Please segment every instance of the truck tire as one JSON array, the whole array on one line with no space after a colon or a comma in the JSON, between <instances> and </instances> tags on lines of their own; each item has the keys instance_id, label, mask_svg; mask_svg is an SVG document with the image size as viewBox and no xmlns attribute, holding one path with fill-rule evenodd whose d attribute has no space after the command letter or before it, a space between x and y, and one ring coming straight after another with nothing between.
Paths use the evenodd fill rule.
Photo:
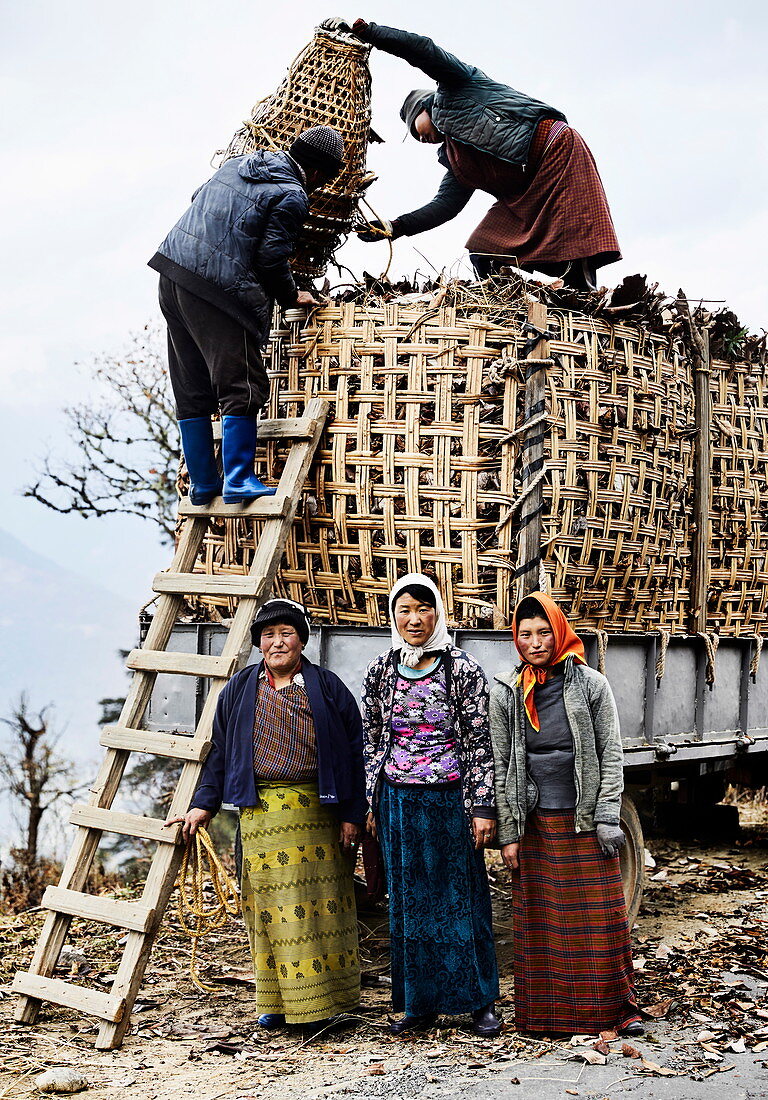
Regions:
<instances>
[{"instance_id":1,"label":"truck tire","mask_svg":"<svg viewBox=\"0 0 768 1100\"><path fill-rule=\"evenodd\" d=\"M626 837L626 842L620 853L620 866L629 927L632 929L638 914L643 895L645 875L645 847L643 833L639 816L631 797L625 793L622 797L620 816L620 825Z\"/></svg>"}]
</instances>

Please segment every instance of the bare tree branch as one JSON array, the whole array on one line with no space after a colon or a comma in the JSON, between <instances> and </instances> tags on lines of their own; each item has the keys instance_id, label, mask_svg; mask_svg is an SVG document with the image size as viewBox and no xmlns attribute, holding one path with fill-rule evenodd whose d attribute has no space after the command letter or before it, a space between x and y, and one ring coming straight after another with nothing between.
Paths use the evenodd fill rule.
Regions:
<instances>
[{"instance_id":1,"label":"bare tree branch","mask_svg":"<svg viewBox=\"0 0 768 1100\"><path fill-rule=\"evenodd\" d=\"M74 765L57 752L57 738L51 731L51 705L44 707L35 714L31 712L26 694L22 693L10 716L0 720L12 732L8 748L0 749L0 791L8 794L23 810L24 847L20 850L28 867L34 866L38 861L40 823L45 813L60 800L74 797L88 785L76 781Z\"/></svg>"},{"instance_id":2,"label":"bare tree branch","mask_svg":"<svg viewBox=\"0 0 768 1100\"><path fill-rule=\"evenodd\" d=\"M74 462L48 455L34 481L23 489L24 494L60 514L78 514L86 518L120 514L133 515L157 524L164 542L173 542L177 504L176 483L181 450L160 326L148 323L142 333L133 335L127 352L123 356L101 355L89 366L96 388L93 400L64 409L70 437L79 450L80 458Z\"/></svg>"}]
</instances>

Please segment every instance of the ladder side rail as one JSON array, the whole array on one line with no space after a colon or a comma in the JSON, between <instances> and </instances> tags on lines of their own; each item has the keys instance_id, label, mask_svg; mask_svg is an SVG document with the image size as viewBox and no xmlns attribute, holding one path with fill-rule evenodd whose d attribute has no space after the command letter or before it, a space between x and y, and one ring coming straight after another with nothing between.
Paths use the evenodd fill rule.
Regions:
<instances>
[{"instance_id":1,"label":"ladder side rail","mask_svg":"<svg viewBox=\"0 0 768 1100\"><path fill-rule=\"evenodd\" d=\"M49 978L54 972L72 920L70 915L50 912L46 918L29 969L30 973ZM80 826L63 868L58 885L64 889L81 890L85 884L101 840L101 831ZM130 754L128 750L108 749L91 790L90 806L110 807L117 793ZM156 673L135 673L131 682L119 721L121 725L134 726L142 720L152 692ZM186 522L172 565L174 572L187 572L191 570L198 555L208 524L205 517ZM147 643L153 647L167 646L183 597L167 596L158 600L158 607L147 634ZM15 1018L19 1023L32 1024L36 1020L41 1004L39 999L24 995L17 1006Z\"/></svg>"}]
</instances>

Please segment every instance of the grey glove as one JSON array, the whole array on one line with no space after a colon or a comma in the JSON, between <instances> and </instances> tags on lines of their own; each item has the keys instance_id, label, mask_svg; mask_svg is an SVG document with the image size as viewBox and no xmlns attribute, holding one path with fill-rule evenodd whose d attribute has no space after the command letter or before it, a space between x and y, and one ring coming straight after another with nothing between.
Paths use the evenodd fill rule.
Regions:
<instances>
[{"instance_id":1,"label":"grey glove","mask_svg":"<svg viewBox=\"0 0 768 1100\"><path fill-rule=\"evenodd\" d=\"M342 17L331 17L324 20L320 25L321 28L333 31L340 31L351 32L352 29L349 23Z\"/></svg>"},{"instance_id":2,"label":"grey glove","mask_svg":"<svg viewBox=\"0 0 768 1100\"><path fill-rule=\"evenodd\" d=\"M617 826L605 824L597 824L596 828L597 838L598 842L603 853L606 857L611 857L617 854L626 841L626 837L623 831Z\"/></svg>"}]
</instances>

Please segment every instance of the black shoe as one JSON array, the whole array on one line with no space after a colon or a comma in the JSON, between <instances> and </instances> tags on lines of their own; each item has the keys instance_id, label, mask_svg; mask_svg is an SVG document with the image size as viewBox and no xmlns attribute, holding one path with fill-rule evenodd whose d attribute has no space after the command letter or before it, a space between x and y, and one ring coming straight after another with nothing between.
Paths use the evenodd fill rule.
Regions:
<instances>
[{"instance_id":1,"label":"black shoe","mask_svg":"<svg viewBox=\"0 0 768 1100\"><path fill-rule=\"evenodd\" d=\"M269 1013L267 1014L261 1014L258 1018L258 1026L263 1029L269 1030L284 1027L286 1022L284 1014Z\"/></svg>"},{"instance_id":2,"label":"black shoe","mask_svg":"<svg viewBox=\"0 0 768 1100\"><path fill-rule=\"evenodd\" d=\"M429 1030L436 1022L438 1018L436 1012L424 1015L404 1015L400 1020L389 1021L389 1031L395 1035L402 1035L408 1033Z\"/></svg>"},{"instance_id":3,"label":"black shoe","mask_svg":"<svg viewBox=\"0 0 768 1100\"><path fill-rule=\"evenodd\" d=\"M639 1020L631 1022L624 1027L620 1029L620 1034L625 1036L636 1037L642 1036L645 1032L644 1024Z\"/></svg>"},{"instance_id":4,"label":"black shoe","mask_svg":"<svg viewBox=\"0 0 768 1100\"><path fill-rule=\"evenodd\" d=\"M472 1031L477 1035L484 1038L493 1038L500 1034L502 1027L502 1021L495 1013L495 1007L493 1001L491 1003L478 1010L473 1011L472 1016L473 1020Z\"/></svg>"},{"instance_id":5,"label":"black shoe","mask_svg":"<svg viewBox=\"0 0 768 1100\"><path fill-rule=\"evenodd\" d=\"M315 1035L327 1028L329 1029L338 1022L337 1016L304 1023L302 1027L303 1032L308 1035Z\"/></svg>"}]
</instances>

